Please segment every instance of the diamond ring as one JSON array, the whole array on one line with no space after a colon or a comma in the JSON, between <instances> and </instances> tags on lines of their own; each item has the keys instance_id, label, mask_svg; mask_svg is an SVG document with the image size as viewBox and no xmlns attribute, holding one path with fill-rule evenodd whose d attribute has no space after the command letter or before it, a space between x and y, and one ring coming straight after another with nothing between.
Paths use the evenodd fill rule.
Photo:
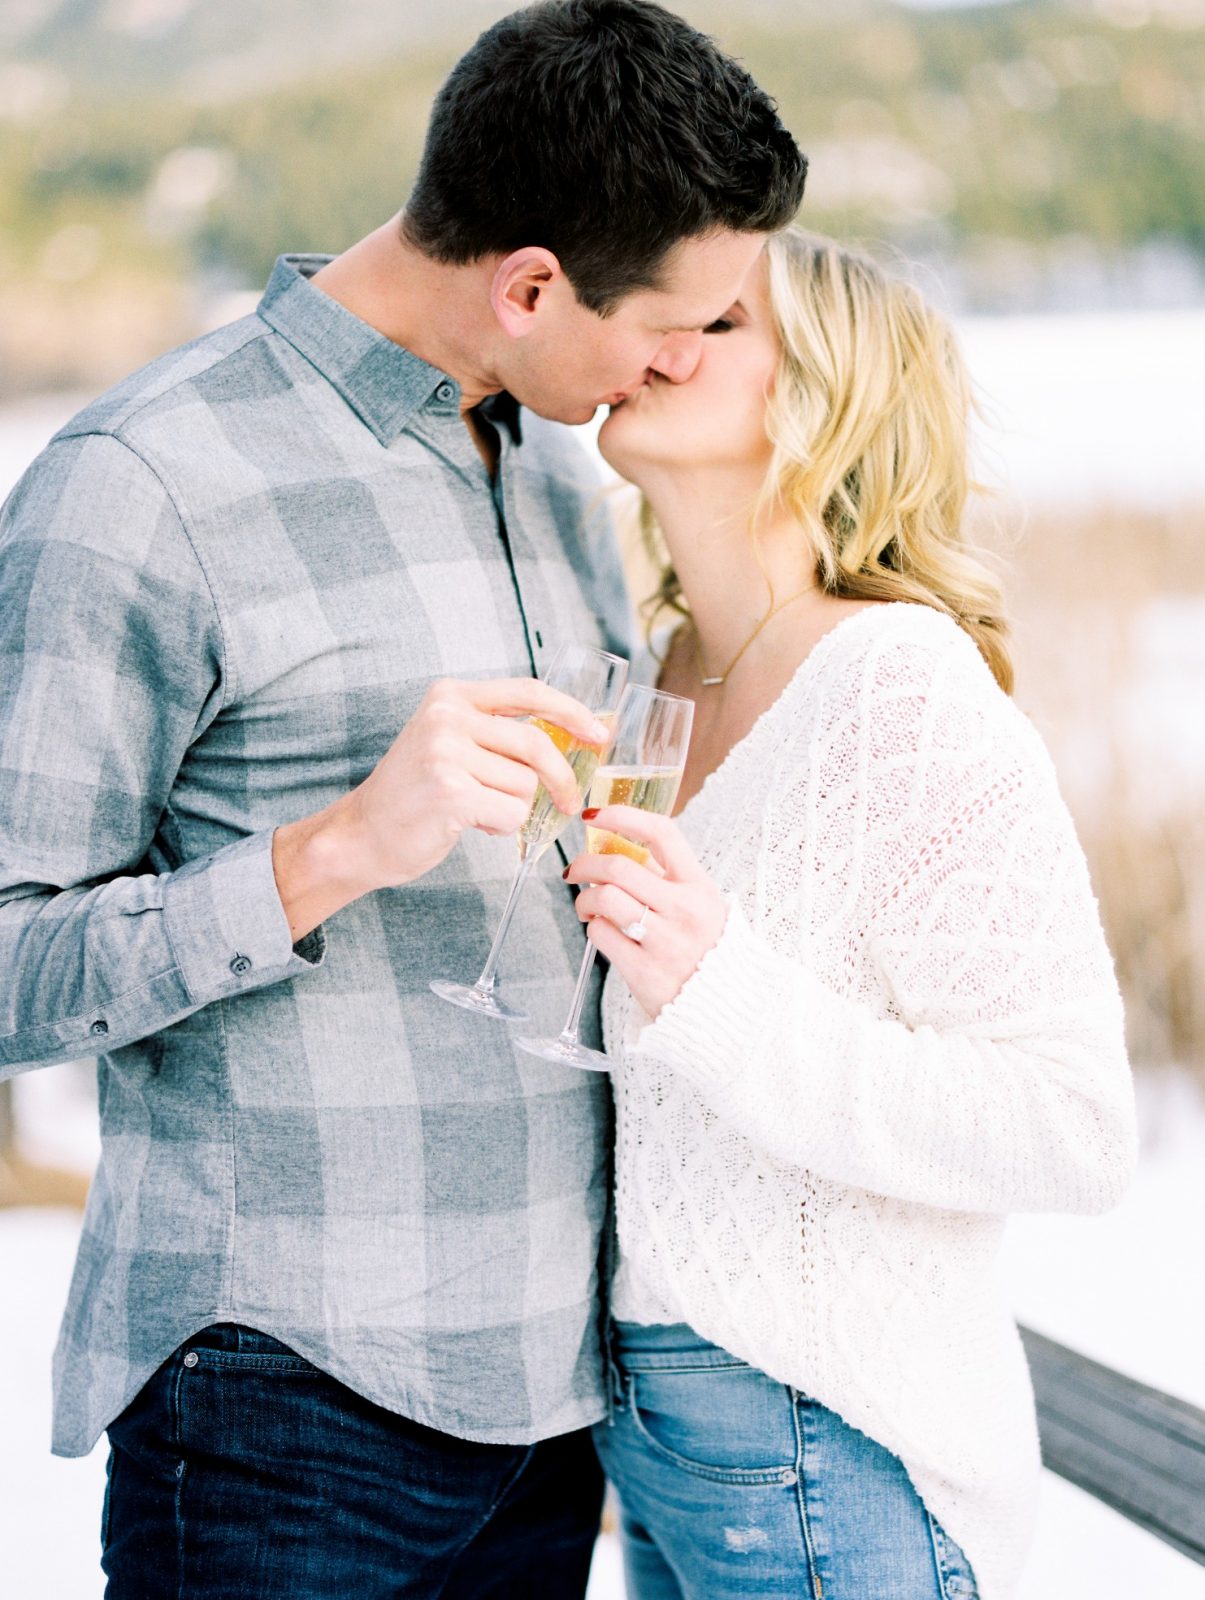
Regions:
<instances>
[{"instance_id":1,"label":"diamond ring","mask_svg":"<svg viewBox=\"0 0 1205 1600\"><path fill-rule=\"evenodd\" d=\"M625 926L620 930L626 937L638 944L642 943L646 932L645 921L649 908L646 904L642 909L639 918Z\"/></svg>"}]
</instances>

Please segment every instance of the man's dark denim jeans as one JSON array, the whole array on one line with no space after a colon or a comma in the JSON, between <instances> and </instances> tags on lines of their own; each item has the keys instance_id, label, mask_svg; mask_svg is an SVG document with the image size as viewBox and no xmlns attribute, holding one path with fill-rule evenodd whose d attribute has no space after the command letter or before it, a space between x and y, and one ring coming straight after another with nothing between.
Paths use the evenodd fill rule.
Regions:
<instances>
[{"instance_id":1,"label":"man's dark denim jeans","mask_svg":"<svg viewBox=\"0 0 1205 1600\"><path fill-rule=\"evenodd\" d=\"M578 1600L584 1595L602 1498L602 1478L587 1430L528 1446L474 1444L421 1426L373 1405L264 1334L224 1323L193 1337L167 1360L109 1430L111 1450L101 1538L108 1600L432 1600Z\"/></svg>"}]
</instances>

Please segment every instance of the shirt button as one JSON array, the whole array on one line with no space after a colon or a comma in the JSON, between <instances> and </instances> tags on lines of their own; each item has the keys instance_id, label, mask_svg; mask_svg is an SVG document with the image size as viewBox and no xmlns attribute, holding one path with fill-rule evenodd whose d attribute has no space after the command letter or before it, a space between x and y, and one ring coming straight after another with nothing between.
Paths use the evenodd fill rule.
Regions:
<instances>
[{"instance_id":1,"label":"shirt button","mask_svg":"<svg viewBox=\"0 0 1205 1600\"><path fill-rule=\"evenodd\" d=\"M252 970L253 963L250 958L242 954L236 954L229 964L230 970L233 974L240 977L244 976Z\"/></svg>"},{"instance_id":2,"label":"shirt button","mask_svg":"<svg viewBox=\"0 0 1205 1600\"><path fill-rule=\"evenodd\" d=\"M184 1366L190 1369L195 1368L198 1363L199 1358L195 1351L189 1351L185 1356L183 1362Z\"/></svg>"},{"instance_id":3,"label":"shirt button","mask_svg":"<svg viewBox=\"0 0 1205 1600\"><path fill-rule=\"evenodd\" d=\"M436 389L435 394L436 399L442 403L450 403L455 397L456 390L453 384L445 381L440 384Z\"/></svg>"},{"instance_id":4,"label":"shirt button","mask_svg":"<svg viewBox=\"0 0 1205 1600\"><path fill-rule=\"evenodd\" d=\"M105 1036L109 1031L109 1027L106 1021L102 1019L98 1019L90 1026L90 1033L95 1036Z\"/></svg>"}]
</instances>

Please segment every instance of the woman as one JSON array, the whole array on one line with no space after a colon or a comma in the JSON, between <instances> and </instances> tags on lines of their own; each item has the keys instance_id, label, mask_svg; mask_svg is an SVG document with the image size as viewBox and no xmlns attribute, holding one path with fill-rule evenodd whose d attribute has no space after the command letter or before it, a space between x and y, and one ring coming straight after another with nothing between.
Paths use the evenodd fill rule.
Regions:
<instances>
[{"instance_id":1,"label":"woman","mask_svg":"<svg viewBox=\"0 0 1205 1600\"><path fill-rule=\"evenodd\" d=\"M1083 859L1044 749L1008 696L1011 678L996 587L963 543L968 383L949 329L912 289L835 244L792 231L772 239L741 300L708 333L697 373L681 386L657 378L610 414L599 440L606 458L641 491L670 558L661 594L682 612L659 681L696 701L696 729L674 821L609 807L595 821L650 845L653 864L585 854L568 869L590 937L611 962L604 1012L616 1088L618 1260L613 1296L614 1416L596 1440L621 1501L630 1594L643 1600L814 1595L829 1600L1004 1599L1014 1592L1031 1527L1039 1465L1033 1401L1021 1345L992 1271L1009 1210L1101 1211L1118 1200L1135 1158L1135 1129L1118 994Z\"/></svg>"}]
</instances>

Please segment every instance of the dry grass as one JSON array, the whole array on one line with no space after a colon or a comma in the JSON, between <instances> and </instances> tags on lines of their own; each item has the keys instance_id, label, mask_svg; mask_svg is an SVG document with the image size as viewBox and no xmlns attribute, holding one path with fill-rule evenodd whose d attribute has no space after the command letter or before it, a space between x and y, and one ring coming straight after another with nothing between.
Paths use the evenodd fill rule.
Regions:
<instances>
[{"instance_id":1,"label":"dry grass","mask_svg":"<svg viewBox=\"0 0 1205 1600\"><path fill-rule=\"evenodd\" d=\"M1201 793L1182 777L1174 759L1152 777L1160 752L1135 735L1134 695L1157 694L1164 681L1151 673L1152 607L1169 597L1199 596L1205 621L1205 507L1164 514L1104 512L1044 516L1027 522L1003 509L980 521L980 538L1002 564L1013 631L1018 702L1037 724L1051 749L1087 854L1126 1003L1131 1053L1138 1066L1189 1065L1205 1079L1205 823ZM625 557L634 596L651 592L651 569L632 532L625 535ZM1200 718L1195 728L1183 727L1183 740L1205 741ZM1182 704L1193 705L1192 685L1184 685ZM1205 683L1198 683L1198 698L1205 704Z\"/></svg>"},{"instance_id":2,"label":"dry grass","mask_svg":"<svg viewBox=\"0 0 1205 1600\"><path fill-rule=\"evenodd\" d=\"M1205 683L1186 681L1198 669L1188 631L1205 625L1205 507L1164 514L1103 514L1037 519L1010 543L1010 608L1014 617L1019 701L1039 726L1052 751L1083 841L1125 998L1132 1058L1140 1066L1188 1065L1205 1079L1205 825L1200 788L1181 752L1205 743L1205 727L1196 708L1205 698ZM1191 602L1178 617L1166 601Z\"/></svg>"},{"instance_id":3,"label":"dry grass","mask_svg":"<svg viewBox=\"0 0 1205 1600\"><path fill-rule=\"evenodd\" d=\"M148 275L132 287L129 280L63 285L0 282L0 396L36 395L61 389L98 393L127 372L197 334L195 310L181 285L162 282Z\"/></svg>"},{"instance_id":4,"label":"dry grass","mask_svg":"<svg viewBox=\"0 0 1205 1600\"><path fill-rule=\"evenodd\" d=\"M86 1200L89 1181L87 1174L28 1161L16 1147L16 1133L12 1108L13 1085L11 1080L0 1083L0 1209L21 1205L55 1206L64 1205L82 1209Z\"/></svg>"}]
</instances>

